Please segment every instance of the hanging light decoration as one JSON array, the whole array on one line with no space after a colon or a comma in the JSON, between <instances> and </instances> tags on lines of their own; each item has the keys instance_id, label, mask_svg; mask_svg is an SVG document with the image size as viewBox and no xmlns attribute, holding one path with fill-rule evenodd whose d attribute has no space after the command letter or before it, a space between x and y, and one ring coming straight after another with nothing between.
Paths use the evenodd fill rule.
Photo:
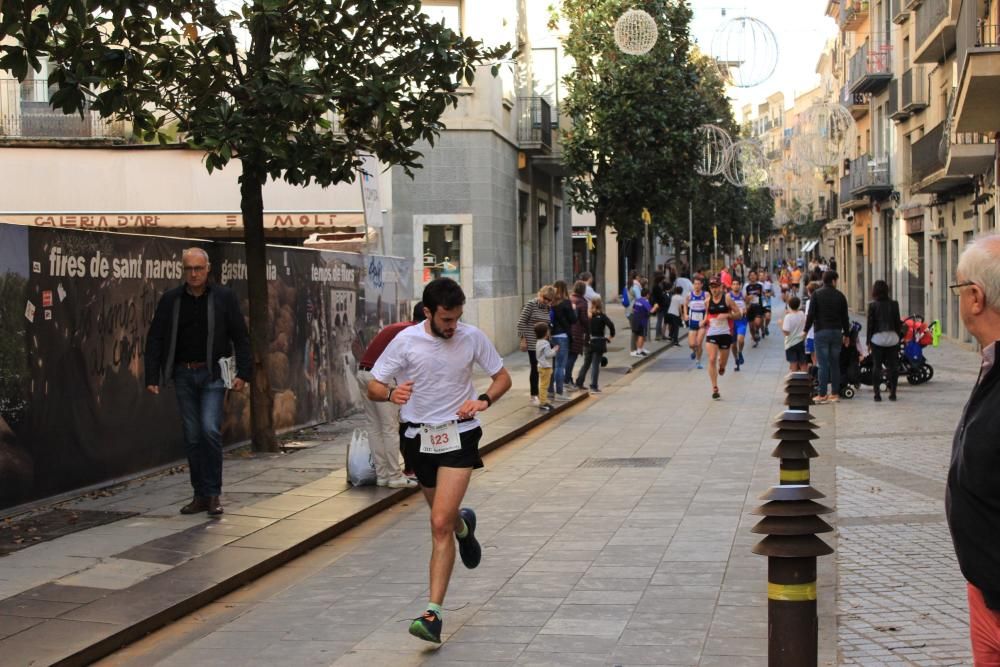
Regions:
<instances>
[{"instance_id":1,"label":"hanging light decoration","mask_svg":"<svg viewBox=\"0 0 1000 667\"><path fill-rule=\"evenodd\" d=\"M729 134L723 129L715 125L705 124L696 129L700 145L699 159L695 167L697 173L704 176L714 176L722 174L728 160L729 150L733 143Z\"/></svg>"},{"instance_id":2,"label":"hanging light decoration","mask_svg":"<svg viewBox=\"0 0 1000 667\"><path fill-rule=\"evenodd\" d=\"M618 18L615 24L614 31L615 43L622 52L631 55L643 55L649 52L657 41L658 31L655 19L645 11L636 9L629 9Z\"/></svg>"},{"instance_id":3,"label":"hanging light decoration","mask_svg":"<svg viewBox=\"0 0 1000 667\"><path fill-rule=\"evenodd\" d=\"M800 117L799 135L793 141L793 149L804 162L813 167L822 169L837 166L847 155L851 141L856 131L856 124L849 111L838 103L820 102L807 109Z\"/></svg>"},{"instance_id":4,"label":"hanging light decoration","mask_svg":"<svg viewBox=\"0 0 1000 667\"><path fill-rule=\"evenodd\" d=\"M730 148L726 166L722 175L734 186L751 188L762 187L766 184L767 178L766 158L762 149L757 142L745 139L733 143Z\"/></svg>"},{"instance_id":5,"label":"hanging light decoration","mask_svg":"<svg viewBox=\"0 0 1000 667\"><path fill-rule=\"evenodd\" d=\"M741 16L724 22L714 35L711 52L721 75L731 85L741 88L750 88L758 85L770 78L777 66L779 49L777 39L772 29L761 20L746 16Z\"/></svg>"}]
</instances>

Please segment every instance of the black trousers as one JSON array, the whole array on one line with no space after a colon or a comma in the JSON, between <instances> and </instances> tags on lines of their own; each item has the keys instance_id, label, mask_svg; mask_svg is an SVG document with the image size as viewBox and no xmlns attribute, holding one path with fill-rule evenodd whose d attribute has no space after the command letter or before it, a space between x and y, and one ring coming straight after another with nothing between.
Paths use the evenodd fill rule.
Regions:
<instances>
[{"instance_id":1,"label":"black trousers","mask_svg":"<svg viewBox=\"0 0 1000 667\"><path fill-rule=\"evenodd\" d=\"M884 364L886 371L886 383L891 394L895 394L898 381L899 367L899 350L898 346L884 347L872 344L871 348L873 365L873 385L875 393L879 394L882 378L882 370Z\"/></svg>"},{"instance_id":2,"label":"black trousers","mask_svg":"<svg viewBox=\"0 0 1000 667\"><path fill-rule=\"evenodd\" d=\"M535 350L528 350L527 353L529 357L530 369L529 376L530 396L539 396L539 379L537 359Z\"/></svg>"}]
</instances>

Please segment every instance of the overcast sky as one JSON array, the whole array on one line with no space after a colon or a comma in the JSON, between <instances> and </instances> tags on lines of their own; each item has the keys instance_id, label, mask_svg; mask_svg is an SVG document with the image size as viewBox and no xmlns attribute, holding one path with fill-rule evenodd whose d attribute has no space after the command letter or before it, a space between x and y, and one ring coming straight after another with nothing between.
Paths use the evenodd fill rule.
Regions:
<instances>
[{"instance_id":1,"label":"overcast sky","mask_svg":"<svg viewBox=\"0 0 1000 667\"><path fill-rule=\"evenodd\" d=\"M790 107L795 96L808 91L820 83L815 68L826 40L836 34L836 23L824 14L828 0L745 0L741 2L727 2L723 0L690 0L694 13L692 32L702 51L711 52L712 38L725 21L741 16L751 16L769 25L778 39L778 65L772 77L759 86L744 89L731 87L728 92L733 101L735 114L739 119L739 109L746 103L760 104L771 94L779 90L784 91L786 107Z\"/></svg>"}]
</instances>

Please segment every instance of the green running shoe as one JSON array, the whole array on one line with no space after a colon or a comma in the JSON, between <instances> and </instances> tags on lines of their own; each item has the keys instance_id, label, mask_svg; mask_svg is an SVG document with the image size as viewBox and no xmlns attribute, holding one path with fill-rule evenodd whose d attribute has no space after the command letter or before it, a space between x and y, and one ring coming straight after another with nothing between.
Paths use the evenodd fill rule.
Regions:
<instances>
[{"instance_id":1,"label":"green running shoe","mask_svg":"<svg viewBox=\"0 0 1000 667\"><path fill-rule=\"evenodd\" d=\"M430 610L426 610L422 616L417 618L412 621L409 627L409 634L426 641L441 644L440 636L442 628L442 621L436 613Z\"/></svg>"}]
</instances>

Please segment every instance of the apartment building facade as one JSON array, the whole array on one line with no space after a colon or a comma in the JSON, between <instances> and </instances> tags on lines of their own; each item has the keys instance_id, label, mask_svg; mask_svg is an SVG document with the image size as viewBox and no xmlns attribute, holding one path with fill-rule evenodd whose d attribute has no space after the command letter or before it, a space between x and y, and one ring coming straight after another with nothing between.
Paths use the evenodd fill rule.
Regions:
<instances>
[{"instance_id":1,"label":"apartment building facade","mask_svg":"<svg viewBox=\"0 0 1000 667\"><path fill-rule=\"evenodd\" d=\"M359 184L297 188L276 181L265 186L265 222L269 242L297 245L317 240L353 248L363 244L378 252L415 259L414 292L436 276L450 276L461 282L469 297L464 319L484 329L504 353L516 350L517 338L513 325L523 303L544 284L572 275L572 234L569 211L563 202L559 141L559 81L564 65L561 47L535 3L486 3L469 0L427 0L422 7L432 18L491 44L510 43L520 48L517 60L503 65L497 78L490 76L489 66L481 67L473 84L458 90L459 107L448 110L442 120L446 128L434 146L421 146L423 167L412 179L399 168L382 165L379 183L383 213L381 232L366 230ZM44 70L22 84L0 71L0 181L6 185L0 220L40 226L105 228L200 238L240 238L241 230L237 163L211 175L205 171L201 154L176 145L164 148L136 143L127 126L105 123L93 114L66 117L48 108L49 91Z\"/></svg>"}]
</instances>

